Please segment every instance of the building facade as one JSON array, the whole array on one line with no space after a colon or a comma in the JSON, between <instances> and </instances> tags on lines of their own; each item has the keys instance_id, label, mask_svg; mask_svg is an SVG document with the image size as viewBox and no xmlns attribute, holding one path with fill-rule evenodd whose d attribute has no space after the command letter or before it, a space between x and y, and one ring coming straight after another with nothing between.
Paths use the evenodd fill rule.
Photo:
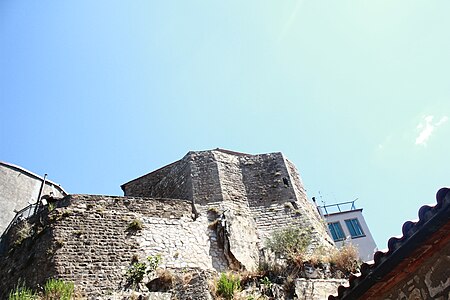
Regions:
<instances>
[{"instance_id":1,"label":"building facade","mask_svg":"<svg viewBox=\"0 0 450 300\"><path fill-rule=\"evenodd\" d=\"M18 212L31 205L37 203L41 187L42 187L41 197L46 195L56 197L62 197L68 195L61 186L49 180L35 174L23 168L4 162L0 162L0 234L3 233ZM26 214L29 212L23 212Z\"/></svg>"},{"instance_id":2,"label":"building facade","mask_svg":"<svg viewBox=\"0 0 450 300\"><path fill-rule=\"evenodd\" d=\"M373 259L373 255L378 249L362 213L363 209L356 209L353 201L351 202L347 202L323 206L320 207L322 213L328 225L329 232L337 247L339 248L346 244L353 244L358 250L360 259L365 262Z\"/></svg>"}]
</instances>

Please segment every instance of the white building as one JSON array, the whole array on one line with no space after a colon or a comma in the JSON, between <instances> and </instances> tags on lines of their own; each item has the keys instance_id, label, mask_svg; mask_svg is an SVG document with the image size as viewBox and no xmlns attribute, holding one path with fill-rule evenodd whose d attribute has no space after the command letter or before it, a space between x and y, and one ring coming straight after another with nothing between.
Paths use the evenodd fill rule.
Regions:
<instances>
[{"instance_id":1,"label":"white building","mask_svg":"<svg viewBox=\"0 0 450 300\"><path fill-rule=\"evenodd\" d=\"M328 205L320 206L320 211L327 222L330 235L338 248L345 244L351 244L358 248L360 258L365 262L373 259L373 254L377 251L377 247L368 227L362 214L362 209L356 209L353 201Z\"/></svg>"}]
</instances>

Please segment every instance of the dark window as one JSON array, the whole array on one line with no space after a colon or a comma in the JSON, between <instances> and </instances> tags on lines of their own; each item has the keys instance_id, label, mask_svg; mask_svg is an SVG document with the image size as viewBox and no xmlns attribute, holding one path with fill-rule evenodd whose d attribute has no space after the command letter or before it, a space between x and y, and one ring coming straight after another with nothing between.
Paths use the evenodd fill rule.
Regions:
<instances>
[{"instance_id":1,"label":"dark window","mask_svg":"<svg viewBox=\"0 0 450 300\"><path fill-rule=\"evenodd\" d=\"M333 223L329 223L328 225L329 229L334 241L338 241L346 239L341 226L339 222L335 222Z\"/></svg>"},{"instance_id":2,"label":"dark window","mask_svg":"<svg viewBox=\"0 0 450 300\"><path fill-rule=\"evenodd\" d=\"M289 187L289 182L287 178L285 177L283 177L283 182L286 187Z\"/></svg>"},{"instance_id":3,"label":"dark window","mask_svg":"<svg viewBox=\"0 0 450 300\"><path fill-rule=\"evenodd\" d=\"M357 218L353 219L345 220L346 225L350 233L352 238L364 236L364 232L363 231Z\"/></svg>"}]
</instances>

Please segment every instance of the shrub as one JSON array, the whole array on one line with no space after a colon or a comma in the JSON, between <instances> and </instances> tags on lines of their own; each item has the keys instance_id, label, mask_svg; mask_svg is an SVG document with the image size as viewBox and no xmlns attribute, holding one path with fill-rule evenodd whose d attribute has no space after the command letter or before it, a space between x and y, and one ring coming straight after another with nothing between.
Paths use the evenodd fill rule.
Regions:
<instances>
[{"instance_id":1,"label":"shrub","mask_svg":"<svg viewBox=\"0 0 450 300\"><path fill-rule=\"evenodd\" d=\"M149 262L148 270L147 273L148 273L152 272L156 270L160 264L162 260L161 255L157 254L159 255L152 256L148 256L147 259L148 263Z\"/></svg>"},{"instance_id":2,"label":"shrub","mask_svg":"<svg viewBox=\"0 0 450 300\"><path fill-rule=\"evenodd\" d=\"M160 264L162 259L160 254L153 256L147 256L148 266L146 262L139 262L137 256L133 255L132 259L132 263L127 271L125 275L128 283L134 286L137 284L141 283L145 275L145 274L149 274L153 272L157 269Z\"/></svg>"},{"instance_id":3,"label":"shrub","mask_svg":"<svg viewBox=\"0 0 450 300\"><path fill-rule=\"evenodd\" d=\"M20 246L24 240L30 237L31 235L31 226L26 220L21 223L20 228L17 232L16 235L15 240L13 244L15 246Z\"/></svg>"},{"instance_id":4,"label":"shrub","mask_svg":"<svg viewBox=\"0 0 450 300\"><path fill-rule=\"evenodd\" d=\"M52 203L48 203L48 211L51 212L56 208L56 207L55 203L51 202Z\"/></svg>"},{"instance_id":5,"label":"shrub","mask_svg":"<svg viewBox=\"0 0 450 300\"><path fill-rule=\"evenodd\" d=\"M141 283L146 272L147 267L145 263L135 262L134 262L129 268L126 273L126 277L129 284L134 285Z\"/></svg>"},{"instance_id":6,"label":"shrub","mask_svg":"<svg viewBox=\"0 0 450 300\"><path fill-rule=\"evenodd\" d=\"M128 224L127 230L132 231L138 231L143 229L143 224L141 220L136 219L132 221Z\"/></svg>"},{"instance_id":7,"label":"shrub","mask_svg":"<svg viewBox=\"0 0 450 300\"><path fill-rule=\"evenodd\" d=\"M222 273L217 283L217 287L216 291L218 295L228 300L233 299L234 293L240 290L240 280L238 276L234 276L233 274L229 274L228 276L224 273Z\"/></svg>"},{"instance_id":8,"label":"shrub","mask_svg":"<svg viewBox=\"0 0 450 300\"><path fill-rule=\"evenodd\" d=\"M23 285L18 284L14 290L10 291L9 295L8 300L32 300L36 299L36 296L32 290Z\"/></svg>"},{"instance_id":9,"label":"shrub","mask_svg":"<svg viewBox=\"0 0 450 300\"><path fill-rule=\"evenodd\" d=\"M306 261L308 261L311 265L315 266L319 266L330 262L330 249L322 246L318 246L320 247L315 248L313 252L309 255L306 257Z\"/></svg>"},{"instance_id":10,"label":"shrub","mask_svg":"<svg viewBox=\"0 0 450 300\"><path fill-rule=\"evenodd\" d=\"M311 242L311 233L309 230L305 230L298 227L289 227L274 231L271 236L266 242L266 246L271 250L278 256L281 256L285 258L292 259L299 255L305 253L307 249Z\"/></svg>"},{"instance_id":11,"label":"shrub","mask_svg":"<svg viewBox=\"0 0 450 300\"><path fill-rule=\"evenodd\" d=\"M69 300L71 299L74 292L74 284L71 282L66 282L62 280L58 279L50 279L45 283L44 290L44 295L43 299L48 300Z\"/></svg>"},{"instance_id":12,"label":"shrub","mask_svg":"<svg viewBox=\"0 0 450 300\"><path fill-rule=\"evenodd\" d=\"M360 264L358 252L357 248L350 244L348 244L343 246L335 252L331 254L330 259L330 264L339 270L347 274L351 273L356 271Z\"/></svg>"}]
</instances>

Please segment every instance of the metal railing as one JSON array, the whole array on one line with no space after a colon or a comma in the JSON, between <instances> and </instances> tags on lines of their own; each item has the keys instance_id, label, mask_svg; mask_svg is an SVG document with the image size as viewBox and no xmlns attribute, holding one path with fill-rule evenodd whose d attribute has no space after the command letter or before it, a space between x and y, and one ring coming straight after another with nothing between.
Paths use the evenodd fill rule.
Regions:
<instances>
[{"instance_id":1,"label":"metal railing","mask_svg":"<svg viewBox=\"0 0 450 300\"><path fill-rule=\"evenodd\" d=\"M330 213L334 213L338 212L355 210L356 209L355 205L355 201L359 199L358 198L352 201L344 202L333 204L321 206L317 206L321 209L323 209L326 215ZM336 207L330 212L329 213L327 208L330 208L332 207ZM347 207L347 208L342 210L341 207ZM349 206L351 208L349 209L348 209Z\"/></svg>"},{"instance_id":2,"label":"metal railing","mask_svg":"<svg viewBox=\"0 0 450 300\"><path fill-rule=\"evenodd\" d=\"M4 231L0 237L0 254L1 254L5 251L7 246L6 237L10 229L24 220L26 220L33 216L36 212L39 212L42 208L42 204L40 208L38 203L34 203L36 204L31 204L28 206L24 208L19 211L17 211L15 216Z\"/></svg>"}]
</instances>

